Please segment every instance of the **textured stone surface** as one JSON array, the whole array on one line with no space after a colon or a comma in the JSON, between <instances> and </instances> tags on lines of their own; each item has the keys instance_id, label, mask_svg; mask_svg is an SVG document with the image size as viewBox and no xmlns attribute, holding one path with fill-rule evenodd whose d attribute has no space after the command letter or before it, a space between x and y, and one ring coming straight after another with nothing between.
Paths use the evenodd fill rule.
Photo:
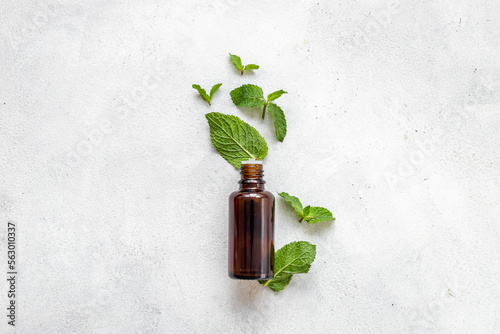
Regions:
<instances>
[{"instance_id":1,"label":"textured stone surface","mask_svg":"<svg viewBox=\"0 0 500 334\"><path fill-rule=\"evenodd\" d=\"M209 4L198 1L32 1L3 1L0 25L0 158L1 241L5 245L5 222L14 221L19 225L19 313L17 333L491 333L499 333L500 179L500 26L498 1L318 1L255 1L217 0ZM218 111L239 116L257 128L269 141L269 154L264 163L268 189L298 195L304 203L329 207L337 218L336 223L298 224L293 213L280 198L277 203L276 247L298 239L316 243L318 254L309 274L295 277L285 290L276 294L256 283L229 280L226 273L227 195L237 187L238 173L212 149L204 113ZM269 117L262 121L258 111L234 108L228 95L231 89L245 83L259 84L266 94L282 88L289 92L277 101L288 117L288 133L283 144L276 142ZM219 81L223 83L210 108L191 87L194 82L208 88ZM228 52L240 55L244 63L254 62L262 66L260 70L240 76L230 63ZM6 305L6 284L2 284L2 310ZM2 268L6 268L6 249L2 245Z\"/></svg>"}]
</instances>

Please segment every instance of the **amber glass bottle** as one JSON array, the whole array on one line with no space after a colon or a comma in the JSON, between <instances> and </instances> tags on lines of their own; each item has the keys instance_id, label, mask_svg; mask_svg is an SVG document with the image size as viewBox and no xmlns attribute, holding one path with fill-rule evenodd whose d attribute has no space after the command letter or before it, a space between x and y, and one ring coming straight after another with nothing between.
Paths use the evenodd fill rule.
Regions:
<instances>
[{"instance_id":1,"label":"amber glass bottle","mask_svg":"<svg viewBox=\"0 0 500 334\"><path fill-rule=\"evenodd\" d=\"M231 278L240 279L268 279L273 278L274 264L274 195L264 189L262 161L244 161L241 168L240 190L232 193L229 198L229 252L228 273Z\"/></svg>"}]
</instances>

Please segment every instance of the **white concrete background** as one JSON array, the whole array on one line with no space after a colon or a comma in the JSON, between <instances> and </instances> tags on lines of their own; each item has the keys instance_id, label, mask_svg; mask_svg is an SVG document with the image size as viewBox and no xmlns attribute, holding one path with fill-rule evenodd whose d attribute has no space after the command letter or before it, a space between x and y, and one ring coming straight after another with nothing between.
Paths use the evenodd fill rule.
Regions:
<instances>
[{"instance_id":1,"label":"white concrete background","mask_svg":"<svg viewBox=\"0 0 500 334\"><path fill-rule=\"evenodd\" d=\"M398 1L256 1L216 0L210 4L197 1L86 1L48 0L40 1L1 1L0 180L2 267L6 271L5 238L7 220L19 224L18 333L500 333L500 149L500 4L497 0ZM304 203L330 207L338 221L314 225L300 224L283 201L277 200L276 247L298 239L317 244L317 258L308 274L295 277L285 290L277 294L253 282L229 280L226 273L227 195L237 188L238 173L212 149L204 114L212 110L237 115L257 128L269 142L269 154L264 163L269 191L287 191L300 197ZM288 117L288 134L283 144L275 141L271 119L261 120L259 111L237 109L229 99L230 90L244 83L259 84L266 94L280 88L290 92L278 101ZM229 61L228 51L240 55L244 63L255 62L262 68L240 77ZM219 82L223 83L210 108L190 86L196 82L207 88ZM6 285L2 278L1 310L7 306ZM1 316L3 331L8 332L4 311Z\"/></svg>"}]
</instances>

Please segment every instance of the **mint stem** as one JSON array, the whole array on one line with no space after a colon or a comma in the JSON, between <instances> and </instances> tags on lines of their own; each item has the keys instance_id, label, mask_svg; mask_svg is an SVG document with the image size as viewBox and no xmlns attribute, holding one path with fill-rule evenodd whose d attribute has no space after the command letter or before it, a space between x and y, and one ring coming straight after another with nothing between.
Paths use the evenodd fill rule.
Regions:
<instances>
[{"instance_id":1,"label":"mint stem","mask_svg":"<svg viewBox=\"0 0 500 334\"><path fill-rule=\"evenodd\" d=\"M302 222L304 218L302 217L299 221L300 224Z\"/></svg>"},{"instance_id":2,"label":"mint stem","mask_svg":"<svg viewBox=\"0 0 500 334\"><path fill-rule=\"evenodd\" d=\"M267 105L266 103L263 108L262 119L266 118L265 117L265 114Z\"/></svg>"},{"instance_id":3,"label":"mint stem","mask_svg":"<svg viewBox=\"0 0 500 334\"><path fill-rule=\"evenodd\" d=\"M241 73L242 76L244 72L244 71L242 68Z\"/></svg>"}]
</instances>

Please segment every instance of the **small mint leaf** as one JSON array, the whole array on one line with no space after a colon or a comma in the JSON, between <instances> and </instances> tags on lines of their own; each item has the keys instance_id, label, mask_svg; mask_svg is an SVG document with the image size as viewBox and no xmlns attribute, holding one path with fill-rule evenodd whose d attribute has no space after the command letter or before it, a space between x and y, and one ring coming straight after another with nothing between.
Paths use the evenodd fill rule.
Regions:
<instances>
[{"instance_id":1,"label":"small mint leaf","mask_svg":"<svg viewBox=\"0 0 500 334\"><path fill-rule=\"evenodd\" d=\"M308 206L303 210L304 214L304 220L311 224L313 224L319 222L335 220L335 219L332 214L328 209L321 207L314 207Z\"/></svg>"},{"instance_id":2,"label":"small mint leaf","mask_svg":"<svg viewBox=\"0 0 500 334\"><path fill-rule=\"evenodd\" d=\"M192 88L196 89L202 98L210 105L211 105L211 97L207 95L205 89L201 88L201 86L197 84L193 84L192 87Z\"/></svg>"},{"instance_id":3,"label":"small mint leaf","mask_svg":"<svg viewBox=\"0 0 500 334\"><path fill-rule=\"evenodd\" d=\"M283 273L282 275L276 276L270 280L259 280L259 283L270 288L272 290L276 292L278 292L282 290L288 285L291 280L293 276L292 274ZM268 283L266 285L266 282L270 282Z\"/></svg>"},{"instance_id":4,"label":"small mint leaf","mask_svg":"<svg viewBox=\"0 0 500 334\"><path fill-rule=\"evenodd\" d=\"M254 70L259 69L259 65L253 64L249 64L245 66L244 70Z\"/></svg>"},{"instance_id":5,"label":"small mint leaf","mask_svg":"<svg viewBox=\"0 0 500 334\"><path fill-rule=\"evenodd\" d=\"M269 102L279 98L281 95L286 94L287 94L287 92L283 90L279 90L272 93L267 96L267 101Z\"/></svg>"},{"instance_id":6,"label":"small mint leaf","mask_svg":"<svg viewBox=\"0 0 500 334\"><path fill-rule=\"evenodd\" d=\"M242 64L241 59L239 56L235 55L233 55L229 53L231 59L233 63L236 68L242 71L244 71L244 68Z\"/></svg>"},{"instance_id":7,"label":"small mint leaf","mask_svg":"<svg viewBox=\"0 0 500 334\"><path fill-rule=\"evenodd\" d=\"M210 93L210 99L212 98L215 92L219 89L222 84L223 83L219 83L215 85L214 85L211 90Z\"/></svg>"}]
</instances>

